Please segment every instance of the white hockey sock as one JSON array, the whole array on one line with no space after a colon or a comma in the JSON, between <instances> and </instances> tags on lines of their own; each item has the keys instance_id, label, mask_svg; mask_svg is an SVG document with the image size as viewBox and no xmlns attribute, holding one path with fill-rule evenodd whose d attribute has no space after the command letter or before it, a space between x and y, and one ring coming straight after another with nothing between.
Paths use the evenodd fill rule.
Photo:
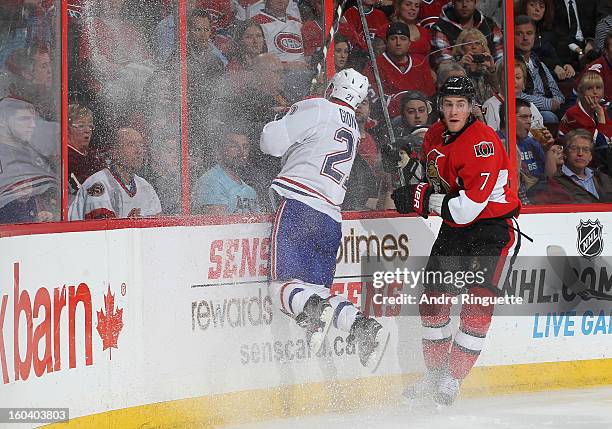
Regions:
<instances>
[{"instance_id":1,"label":"white hockey sock","mask_svg":"<svg viewBox=\"0 0 612 429\"><path fill-rule=\"evenodd\" d=\"M297 316L303 311L305 304L309 297L318 292L317 288L312 286L319 286L305 283L299 280L289 280L284 282L274 281L269 283L269 290L271 298L276 306L287 313Z\"/></svg>"},{"instance_id":2,"label":"white hockey sock","mask_svg":"<svg viewBox=\"0 0 612 429\"><path fill-rule=\"evenodd\" d=\"M352 303L342 296L333 296L329 301L334 311L333 325L342 331L349 332L354 321L359 312L353 305Z\"/></svg>"}]
</instances>

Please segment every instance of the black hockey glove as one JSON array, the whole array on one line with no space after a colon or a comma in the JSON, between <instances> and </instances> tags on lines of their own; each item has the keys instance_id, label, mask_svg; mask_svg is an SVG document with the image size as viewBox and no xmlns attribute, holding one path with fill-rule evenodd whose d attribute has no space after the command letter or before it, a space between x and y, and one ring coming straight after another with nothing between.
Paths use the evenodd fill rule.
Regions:
<instances>
[{"instance_id":1,"label":"black hockey glove","mask_svg":"<svg viewBox=\"0 0 612 429\"><path fill-rule=\"evenodd\" d=\"M397 211L404 214L412 212L415 212L422 217L427 218L429 214L429 199L434 190L428 183L422 182L417 184L403 186L395 190L391 195L391 196L394 201Z\"/></svg>"},{"instance_id":2,"label":"black hockey glove","mask_svg":"<svg viewBox=\"0 0 612 429\"><path fill-rule=\"evenodd\" d=\"M383 170L388 173L394 173L398 171L398 164L401 160L398 149L395 148L388 144L384 144L381 148Z\"/></svg>"}]
</instances>

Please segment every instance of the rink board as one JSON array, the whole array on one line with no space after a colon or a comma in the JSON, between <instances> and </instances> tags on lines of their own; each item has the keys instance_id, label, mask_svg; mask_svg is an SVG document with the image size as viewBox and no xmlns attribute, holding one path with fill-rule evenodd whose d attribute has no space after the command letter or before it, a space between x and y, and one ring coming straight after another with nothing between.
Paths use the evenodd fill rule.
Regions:
<instances>
[{"instance_id":1,"label":"rink board","mask_svg":"<svg viewBox=\"0 0 612 429\"><path fill-rule=\"evenodd\" d=\"M389 350L375 376L362 368L343 334L333 329L322 357L310 354L300 329L273 307L266 288L270 224L259 223L221 226L185 226L81 232L0 238L0 333L0 396L3 407L69 407L73 427L218 427L227 424L334 409L356 408L364 404L365 392L376 392L376 402L387 404L396 402L403 384L423 371L418 317L386 317L382 319L392 334ZM464 384L464 394L471 395L605 384L612 384L612 328L568 331L566 327L549 336L535 331L533 317L495 318L476 368ZM384 218L346 221L334 288L357 302L361 285L362 256L369 254L399 268L410 255L427 255L439 226L438 218ZM612 250L612 214L605 213L523 215L520 228L535 239L533 243L523 240L521 255L544 256L547 244L560 244L570 254L577 254L578 226L589 219L603 226L597 238L603 243L603 255Z\"/></svg>"}]
</instances>

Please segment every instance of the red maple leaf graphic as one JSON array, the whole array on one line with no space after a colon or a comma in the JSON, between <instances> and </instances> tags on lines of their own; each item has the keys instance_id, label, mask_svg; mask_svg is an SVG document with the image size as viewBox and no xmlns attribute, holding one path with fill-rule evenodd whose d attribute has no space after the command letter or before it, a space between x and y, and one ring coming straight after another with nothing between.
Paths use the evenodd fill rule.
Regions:
<instances>
[{"instance_id":1,"label":"red maple leaf graphic","mask_svg":"<svg viewBox=\"0 0 612 429\"><path fill-rule=\"evenodd\" d=\"M112 348L118 348L117 343L119 334L123 327L122 317L123 309L117 309L115 312L114 299L114 295L111 293L109 284L107 294L104 294L104 298L105 308L97 312L97 317L98 321L96 329L101 337L103 344L103 350L109 349L109 358L112 359ZM104 312L106 309L106 315Z\"/></svg>"}]
</instances>

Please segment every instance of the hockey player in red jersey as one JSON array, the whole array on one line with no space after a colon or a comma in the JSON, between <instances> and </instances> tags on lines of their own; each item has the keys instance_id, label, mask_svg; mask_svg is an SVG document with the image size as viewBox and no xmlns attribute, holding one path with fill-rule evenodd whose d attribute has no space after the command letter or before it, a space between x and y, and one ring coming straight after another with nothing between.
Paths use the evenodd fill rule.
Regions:
<instances>
[{"instance_id":1,"label":"hockey player in red jersey","mask_svg":"<svg viewBox=\"0 0 612 429\"><path fill-rule=\"evenodd\" d=\"M473 117L471 113L475 91L470 79L465 77L450 77L440 89L438 103L442 119L430 128L424 138L422 160L426 165L426 182L400 187L392 195L399 213L415 212L426 218L431 212L441 216L443 221L437 238L432 248L426 272L481 272L482 281L473 283L469 288L460 288L456 285L426 283L419 304L423 333L422 344L427 373L422 381L408 387L404 393L408 399L430 398L440 405L451 405L458 396L461 383L475 363L482 349L493 312L493 305L482 305L471 299L462 305L459 330L453 337L450 326L450 300L444 300L445 304L433 304L429 298L465 294L469 297L495 297L503 287L505 261L508 256L516 254L517 249L513 217L518 215L521 206L516 194L508 185L509 171L512 165L502 143L493 130Z\"/></svg>"}]
</instances>

